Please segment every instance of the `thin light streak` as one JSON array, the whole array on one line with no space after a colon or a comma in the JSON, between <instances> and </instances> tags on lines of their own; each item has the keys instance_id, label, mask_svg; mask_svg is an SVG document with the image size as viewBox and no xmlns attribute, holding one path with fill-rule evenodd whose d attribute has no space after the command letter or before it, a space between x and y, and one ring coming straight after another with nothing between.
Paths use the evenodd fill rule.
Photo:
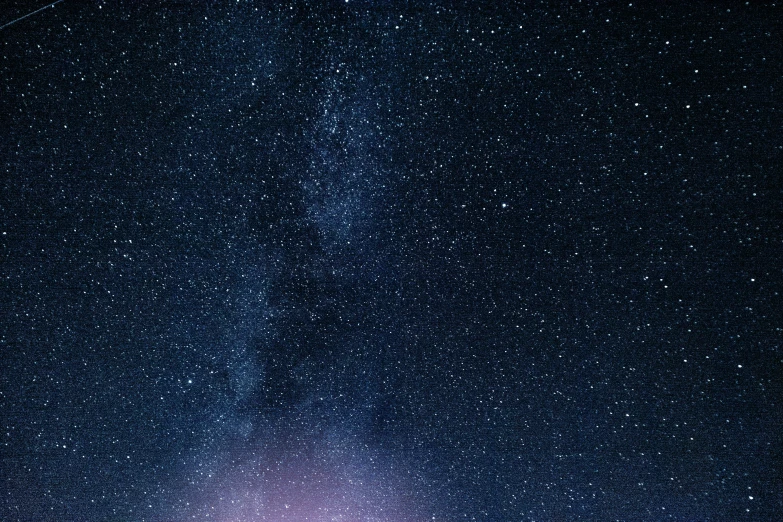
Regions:
<instances>
[{"instance_id":1,"label":"thin light streak","mask_svg":"<svg viewBox=\"0 0 783 522\"><path fill-rule=\"evenodd\" d=\"M33 15L46 9L54 6L65 0L58 0L45 6L16 19L1 26L0 27L0 31L20 21Z\"/></svg>"}]
</instances>

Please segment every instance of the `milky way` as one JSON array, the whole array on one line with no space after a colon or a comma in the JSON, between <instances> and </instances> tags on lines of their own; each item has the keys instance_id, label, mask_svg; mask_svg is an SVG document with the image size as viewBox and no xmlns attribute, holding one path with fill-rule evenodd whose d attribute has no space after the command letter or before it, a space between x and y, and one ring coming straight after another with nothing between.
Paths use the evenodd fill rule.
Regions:
<instances>
[{"instance_id":1,"label":"milky way","mask_svg":"<svg viewBox=\"0 0 783 522\"><path fill-rule=\"evenodd\" d=\"M1 137L0 238L3 282L0 289L1 520L222 521L777 520L783 511L780 316L781 277L780 102L783 55L780 6L710 3L679 5L526 3L447 6L431 2L234 3L218 7L172 3L140 6L59 1L43 9L20 1L0 14Z\"/></svg>"}]
</instances>

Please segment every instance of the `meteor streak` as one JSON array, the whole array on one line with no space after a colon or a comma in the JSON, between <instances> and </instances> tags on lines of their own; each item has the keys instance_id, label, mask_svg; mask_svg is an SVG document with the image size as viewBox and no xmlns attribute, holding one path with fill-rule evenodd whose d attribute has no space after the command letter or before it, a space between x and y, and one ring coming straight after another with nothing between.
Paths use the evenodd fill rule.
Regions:
<instances>
[{"instance_id":1,"label":"meteor streak","mask_svg":"<svg viewBox=\"0 0 783 522\"><path fill-rule=\"evenodd\" d=\"M0 27L0 31L20 21L33 15L46 9L54 6L65 0L58 0L54 2L38 9L1 26Z\"/></svg>"}]
</instances>

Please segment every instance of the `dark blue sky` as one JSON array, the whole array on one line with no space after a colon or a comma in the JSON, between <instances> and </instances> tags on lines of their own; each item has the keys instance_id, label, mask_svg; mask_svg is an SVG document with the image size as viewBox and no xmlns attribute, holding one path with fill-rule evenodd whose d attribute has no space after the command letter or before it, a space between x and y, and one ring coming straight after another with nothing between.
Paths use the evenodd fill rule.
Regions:
<instances>
[{"instance_id":1,"label":"dark blue sky","mask_svg":"<svg viewBox=\"0 0 783 522\"><path fill-rule=\"evenodd\" d=\"M0 29L0 253L0 319L1 519L24 521L481 520L776 520L783 514L783 357L781 353L782 79L781 10L775 3L591 3L531 2L504 6L423 2L303 2L279 6L241 1L214 8L182 3L153 4L65 1ZM1 26L38 8L19 1L0 15Z\"/></svg>"}]
</instances>

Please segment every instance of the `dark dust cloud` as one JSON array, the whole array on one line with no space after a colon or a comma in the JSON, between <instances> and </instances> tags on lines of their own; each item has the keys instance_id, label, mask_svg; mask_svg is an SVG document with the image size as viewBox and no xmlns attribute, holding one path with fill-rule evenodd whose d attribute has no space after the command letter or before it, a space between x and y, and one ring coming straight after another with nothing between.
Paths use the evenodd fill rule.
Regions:
<instances>
[{"instance_id":1,"label":"dark dust cloud","mask_svg":"<svg viewBox=\"0 0 783 522\"><path fill-rule=\"evenodd\" d=\"M0 287L0 519L7 521L320 521L779 520L783 517L782 174L783 13L776 3L706 2L304 2L146 3L65 0L25 18L40 5L10 1L0 14L0 35L0 242L2 283Z\"/></svg>"}]
</instances>

